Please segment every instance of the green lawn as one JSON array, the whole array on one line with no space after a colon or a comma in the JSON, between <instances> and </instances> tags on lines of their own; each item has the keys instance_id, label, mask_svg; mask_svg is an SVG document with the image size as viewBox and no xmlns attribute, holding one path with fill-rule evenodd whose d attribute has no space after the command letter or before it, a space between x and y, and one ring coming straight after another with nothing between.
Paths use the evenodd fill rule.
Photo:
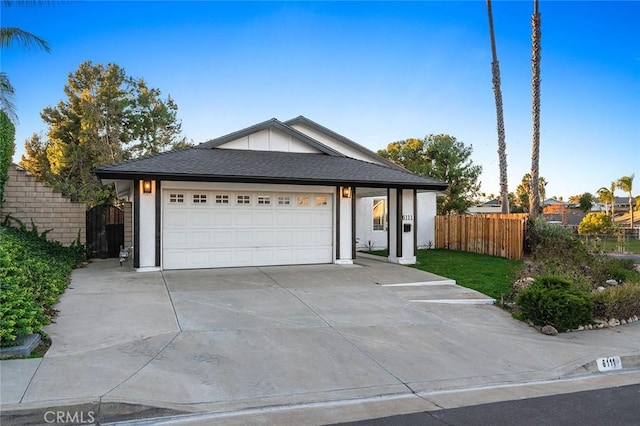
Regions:
<instances>
[{"instance_id":1,"label":"green lawn","mask_svg":"<svg viewBox=\"0 0 640 426\"><path fill-rule=\"evenodd\" d=\"M418 250L417 264L412 266L422 270L456 280L459 285L476 290L499 300L502 294L509 292L512 283L515 279L516 272L522 266L522 261L458 251L438 249L434 250ZM371 252L378 255L387 256L387 251Z\"/></svg>"},{"instance_id":2,"label":"green lawn","mask_svg":"<svg viewBox=\"0 0 640 426\"><path fill-rule=\"evenodd\" d=\"M588 243L606 252L620 251L618 245L617 241L614 239L603 238L599 239L589 238ZM622 247L622 251L630 253L640 254L640 240L636 239L629 239L623 243Z\"/></svg>"}]
</instances>

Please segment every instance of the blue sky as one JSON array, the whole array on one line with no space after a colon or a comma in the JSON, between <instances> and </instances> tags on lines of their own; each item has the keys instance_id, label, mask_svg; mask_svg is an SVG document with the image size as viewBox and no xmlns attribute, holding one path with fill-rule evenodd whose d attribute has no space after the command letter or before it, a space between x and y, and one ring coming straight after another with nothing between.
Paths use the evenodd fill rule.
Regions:
<instances>
[{"instance_id":1,"label":"blue sky","mask_svg":"<svg viewBox=\"0 0 640 426\"><path fill-rule=\"evenodd\" d=\"M22 153L25 139L46 129L39 116L43 108L64 99L63 88L69 75L84 61L119 64L130 76L141 77L177 102L184 135L196 142L202 142L274 117L284 120L303 115L375 151L393 141L435 133L449 133L473 148L473 163L483 165L482 190L490 194L499 192L496 122L491 77L491 57L485 1L457 2L176 2L172 1L56 2L34 6L2 6L2 26L16 26L43 37L51 44L51 53L14 47L2 51L1 66L15 86L19 122L16 133L17 161ZM547 194L566 197L595 190L626 174L636 173L634 194L640 191L640 2L542 1L541 174L548 181ZM514 191L531 164L531 1L493 1L493 14L502 79L510 191Z\"/></svg>"}]
</instances>

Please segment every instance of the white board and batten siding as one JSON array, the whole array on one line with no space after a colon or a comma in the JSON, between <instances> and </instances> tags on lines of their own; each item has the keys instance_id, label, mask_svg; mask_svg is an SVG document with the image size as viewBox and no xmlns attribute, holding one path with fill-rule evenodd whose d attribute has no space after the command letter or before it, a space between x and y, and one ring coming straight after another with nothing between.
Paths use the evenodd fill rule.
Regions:
<instances>
[{"instance_id":1,"label":"white board and batten siding","mask_svg":"<svg viewBox=\"0 0 640 426\"><path fill-rule=\"evenodd\" d=\"M202 185L197 188L163 188L163 220L162 257L163 269L182 269L299 264L332 263L334 258L334 223L333 210L334 194L325 189L321 192L313 188L304 192L297 192L287 188L269 188L265 185L258 189L245 187L240 184L218 188Z\"/></svg>"}]
</instances>

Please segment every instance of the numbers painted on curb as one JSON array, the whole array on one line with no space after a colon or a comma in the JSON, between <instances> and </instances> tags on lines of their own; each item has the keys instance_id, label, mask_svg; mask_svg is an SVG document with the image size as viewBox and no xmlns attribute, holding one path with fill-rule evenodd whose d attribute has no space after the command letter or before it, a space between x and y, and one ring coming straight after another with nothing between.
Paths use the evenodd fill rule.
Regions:
<instances>
[{"instance_id":1,"label":"numbers painted on curb","mask_svg":"<svg viewBox=\"0 0 640 426\"><path fill-rule=\"evenodd\" d=\"M614 356L612 357L602 358L598 358L596 361L598 368L600 372L616 370L622 369L622 364L620 356Z\"/></svg>"}]
</instances>

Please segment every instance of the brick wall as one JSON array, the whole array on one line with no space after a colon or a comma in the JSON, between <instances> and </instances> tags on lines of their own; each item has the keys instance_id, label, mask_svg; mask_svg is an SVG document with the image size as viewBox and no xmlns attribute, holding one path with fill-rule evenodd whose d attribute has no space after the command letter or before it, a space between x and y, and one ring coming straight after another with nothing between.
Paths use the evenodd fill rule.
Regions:
<instances>
[{"instance_id":1,"label":"brick wall","mask_svg":"<svg viewBox=\"0 0 640 426\"><path fill-rule=\"evenodd\" d=\"M9 178L5 186L4 192L5 202L0 217L3 221L7 214L21 221L26 225L27 229L31 229L31 220L37 227L39 232L52 229L47 235L47 239L58 241L64 245L68 245L77 240L79 230L82 244L86 243L86 208L84 203L73 202L67 197L49 187L44 183L17 166L12 164L8 171ZM14 221L12 225L18 225Z\"/></svg>"}]
</instances>

